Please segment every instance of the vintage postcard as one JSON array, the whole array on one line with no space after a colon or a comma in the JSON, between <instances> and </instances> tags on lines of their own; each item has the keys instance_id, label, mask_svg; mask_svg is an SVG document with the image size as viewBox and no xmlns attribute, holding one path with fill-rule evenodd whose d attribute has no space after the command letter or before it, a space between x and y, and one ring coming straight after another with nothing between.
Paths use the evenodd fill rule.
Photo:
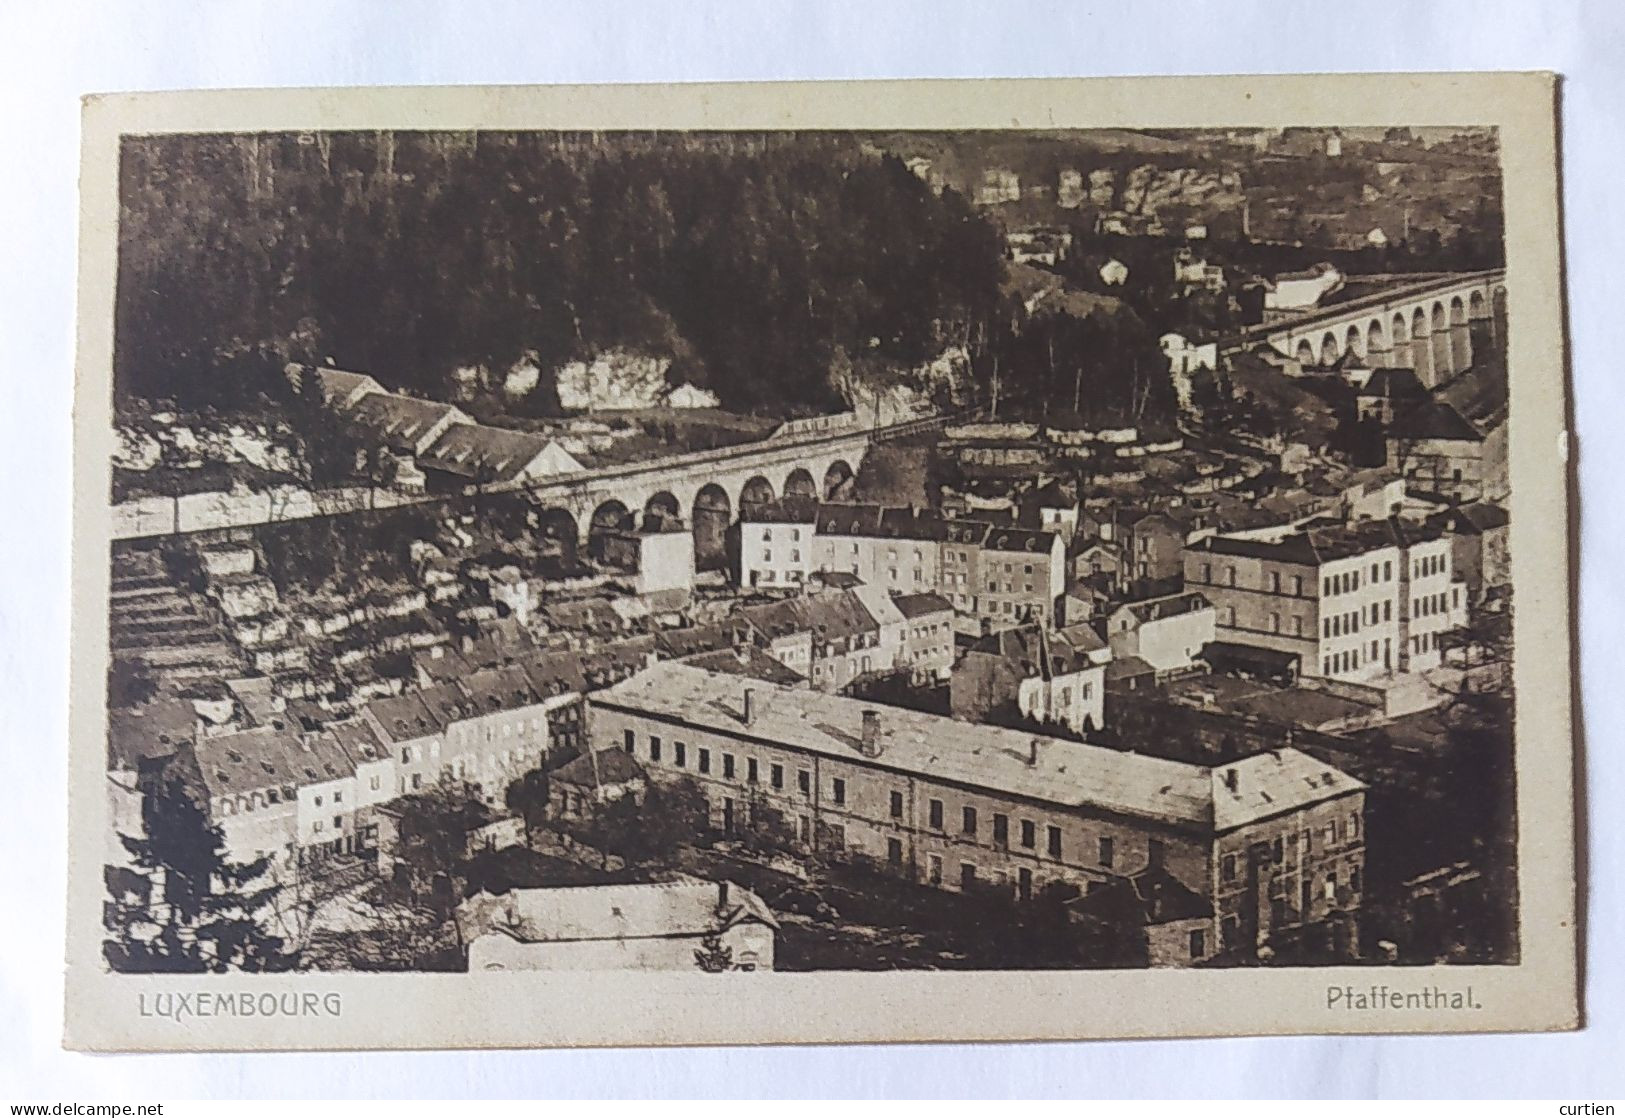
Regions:
<instances>
[{"instance_id":1,"label":"vintage postcard","mask_svg":"<svg viewBox=\"0 0 1625 1118\"><path fill-rule=\"evenodd\" d=\"M1562 1029L1578 1024L1565 379L1552 76L1480 75L205 92L94 97L84 107L66 1043L77 1048L154 1050L841 1042Z\"/></svg>"}]
</instances>

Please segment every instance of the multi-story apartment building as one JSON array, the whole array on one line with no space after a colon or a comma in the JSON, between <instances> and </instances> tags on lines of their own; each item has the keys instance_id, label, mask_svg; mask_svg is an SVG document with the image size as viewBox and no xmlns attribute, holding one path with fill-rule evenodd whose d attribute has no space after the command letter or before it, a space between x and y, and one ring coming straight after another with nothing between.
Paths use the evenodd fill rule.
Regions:
<instances>
[{"instance_id":1,"label":"multi-story apartment building","mask_svg":"<svg viewBox=\"0 0 1625 1118\"><path fill-rule=\"evenodd\" d=\"M941 518L906 508L856 504L826 504L819 507L814 526L817 539L814 549L816 570L854 574L866 584L891 592L918 593L936 589L939 581L940 549L945 527Z\"/></svg>"},{"instance_id":2,"label":"multi-story apartment building","mask_svg":"<svg viewBox=\"0 0 1625 1118\"><path fill-rule=\"evenodd\" d=\"M1161 868L1200 898L1201 915L1186 937L1186 961L1198 961L1220 951L1249 953L1286 926L1323 922L1358 910L1363 862L1363 784L1289 746L1212 769L839 697L718 675L686 665L664 662L593 696L589 702L589 743L594 750L625 749L644 764L652 779L693 778L708 798L713 825L726 831L775 820L802 846L836 857L864 857L909 879L953 891L1000 885L1027 899L1049 883L1080 889Z\"/></svg>"},{"instance_id":3,"label":"multi-story apartment building","mask_svg":"<svg viewBox=\"0 0 1625 1118\"><path fill-rule=\"evenodd\" d=\"M1216 638L1215 610L1212 604L1199 593L1184 593L1122 604L1106 617L1107 638L1113 655L1121 658L1140 657L1160 673L1176 672L1190 667L1205 645Z\"/></svg>"},{"instance_id":4,"label":"multi-story apartment building","mask_svg":"<svg viewBox=\"0 0 1625 1118\"><path fill-rule=\"evenodd\" d=\"M1391 467L1398 470L1412 487L1440 495L1457 502L1477 501L1486 498L1486 445L1485 435L1449 404L1428 400L1400 413L1388 428L1386 435L1387 461Z\"/></svg>"},{"instance_id":5,"label":"multi-story apartment building","mask_svg":"<svg viewBox=\"0 0 1625 1118\"><path fill-rule=\"evenodd\" d=\"M539 766L549 747L548 715L543 696L523 667L517 665L480 671L461 681L467 699L460 716L447 723L442 761L450 774L480 786L485 795L499 801L508 782L524 771Z\"/></svg>"},{"instance_id":6,"label":"multi-story apartment building","mask_svg":"<svg viewBox=\"0 0 1625 1118\"><path fill-rule=\"evenodd\" d=\"M1040 625L1003 630L983 637L970 647L953 670L950 685L950 707L954 717L979 723L999 714L1017 714L1036 721L1054 723L1076 732L1099 730L1104 726L1105 671L1113 653L1090 626L1081 625L1054 635Z\"/></svg>"},{"instance_id":7,"label":"multi-story apartment building","mask_svg":"<svg viewBox=\"0 0 1625 1118\"><path fill-rule=\"evenodd\" d=\"M797 586L812 575L846 575L889 594L939 593L959 611L985 619L992 627L1007 627L1031 620L1054 626L1065 586L1065 537L1062 531L1028 529L981 519L952 520L908 508L861 504L818 504L811 523L810 552L796 548L806 527L806 502L782 501L745 513L740 525L740 583L746 586ZM778 565L787 547L795 558L792 571ZM811 554L810 570L801 556Z\"/></svg>"},{"instance_id":8,"label":"multi-story apartment building","mask_svg":"<svg viewBox=\"0 0 1625 1118\"><path fill-rule=\"evenodd\" d=\"M739 585L767 590L801 590L815 567L814 537L819 505L815 500L787 496L782 500L751 506L740 513L737 581Z\"/></svg>"},{"instance_id":9,"label":"multi-story apartment building","mask_svg":"<svg viewBox=\"0 0 1625 1118\"><path fill-rule=\"evenodd\" d=\"M1064 545L1059 534L1017 528L991 527L983 536L976 562L978 582L970 611L998 628L1033 622L1050 628L1057 623L1057 612L1066 584Z\"/></svg>"},{"instance_id":10,"label":"multi-story apartment building","mask_svg":"<svg viewBox=\"0 0 1625 1118\"><path fill-rule=\"evenodd\" d=\"M363 707L362 714L390 753L394 767L393 780L396 795L406 795L432 785L439 779L445 732L465 698L455 684L446 683L399 695L377 699Z\"/></svg>"},{"instance_id":11,"label":"multi-story apartment building","mask_svg":"<svg viewBox=\"0 0 1625 1118\"><path fill-rule=\"evenodd\" d=\"M1297 655L1302 675L1362 682L1391 673L1425 670L1439 665L1439 633L1466 621L1462 589L1451 572L1451 543L1438 529L1393 518L1346 523L1328 518L1297 525L1208 537L1186 548L1185 585L1214 603L1218 639Z\"/></svg>"},{"instance_id":12,"label":"multi-story apartment building","mask_svg":"<svg viewBox=\"0 0 1625 1118\"><path fill-rule=\"evenodd\" d=\"M894 605L904 618L900 655L900 667L906 668L915 679L922 682L939 681L948 677L954 665L953 607L950 602L939 594L929 593L902 595L894 599Z\"/></svg>"}]
</instances>

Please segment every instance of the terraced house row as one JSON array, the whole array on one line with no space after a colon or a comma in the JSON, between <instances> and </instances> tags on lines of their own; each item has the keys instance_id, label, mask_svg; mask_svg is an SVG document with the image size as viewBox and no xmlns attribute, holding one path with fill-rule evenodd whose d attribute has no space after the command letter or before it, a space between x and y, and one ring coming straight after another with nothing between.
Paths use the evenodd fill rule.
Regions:
<instances>
[{"instance_id":1,"label":"terraced house row","mask_svg":"<svg viewBox=\"0 0 1625 1118\"><path fill-rule=\"evenodd\" d=\"M737 580L742 587L798 591L818 575L848 576L885 591L903 594L933 592L946 598L957 611L984 619L995 629L1033 622L1053 626L1065 587L1065 539L1059 531L1029 529L967 517L956 519L905 507L823 502L787 497L740 512Z\"/></svg>"},{"instance_id":2,"label":"terraced house row","mask_svg":"<svg viewBox=\"0 0 1625 1118\"><path fill-rule=\"evenodd\" d=\"M712 825L726 832L771 822L808 849L836 858L864 858L916 882L959 892L994 886L1029 900L1050 883L1074 887L1085 906L1093 894L1129 886L1141 895L1156 893L1170 903L1146 906L1144 932L1155 963L1192 963L1222 952L1249 952L1280 934L1336 924L1352 933L1352 915L1360 906L1364 857L1364 785L1288 745L1212 769L993 726L973 724L823 693L730 678L683 664L660 663L590 698L588 739L595 751L626 749L656 779L693 778L708 798Z\"/></svg>"},{"instance_id":3,"label":"terraced house row","mask_svg":"<svg viewBox=\"0 0 1625 1118\"><path fill-rule=\"evenodd\" d=\"M580 697L556 676L521 664L477 671L461 680L370 702L356 716L311 727L288 716L234 732L197 734L176 756L224 835L228 856L242 861L263 855L296 856L301 860L371 850L377 835L376 809L386 802L430 787L444 776L469 781L498 803L509 780L540 764L551 745L549 715Z\"/></svg>"}]
</instances>

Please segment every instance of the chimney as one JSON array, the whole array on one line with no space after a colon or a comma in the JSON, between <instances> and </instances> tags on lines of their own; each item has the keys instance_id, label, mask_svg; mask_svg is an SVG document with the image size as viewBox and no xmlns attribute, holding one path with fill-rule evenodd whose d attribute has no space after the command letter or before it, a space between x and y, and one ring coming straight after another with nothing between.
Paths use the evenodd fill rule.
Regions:
<instances>
[{"instance_id":1,"label":"chimney","mask_svg":"<svg viewBox=\"0 0 1625 1118\"><path fill-rule=\"evenodd\" d=\"M718 882L718 890L717 911L718 915L724 915L730 910L730 882L723 880Z\"/></svg>"},{"instance_id":2,"label":"chimney","mask_svg":"<svg viewBox=\"0 0 1625 1118\"><path fill-rule=\"evenodd\" d=\"M754 689L748 687L743 690L742 721L747 726L752 724L754 715Z\"/></svg>"},{"instance_id":3,"label":"chimney","mask_svg":"<svg viewBox=\"0 0 1625 1118\"><path fill-rule=\"evenodd\" d=\"M1224 771L1223 777L1225 786L1230 792L1235 793L1238 788L1238 776L1235 768L1229 768Z\"/></svg>"},{"instance_id":4,"label":"chimney","mask_svg":"<svg viewBox=\"0 0 1625 1118\"><path fill-rule=\"evenodd\" d=\"M862 711L861 746L861 751L865 757L878 757L881 751L881 746L879 740L879 716L877 711L872 709L866 709Z\"/></svg>"},{"instance_id":5,"label":"chimney","mask_svg":"<svg viewBox=\"0 0 1625 1118\"><path fill-rule=\"evenodd\" d=\"M1026 762L1029 767L1036 767L1039 759L1043 739L1035 734L1029 741L1029 750Z\"/></svg>"}]
</instances>

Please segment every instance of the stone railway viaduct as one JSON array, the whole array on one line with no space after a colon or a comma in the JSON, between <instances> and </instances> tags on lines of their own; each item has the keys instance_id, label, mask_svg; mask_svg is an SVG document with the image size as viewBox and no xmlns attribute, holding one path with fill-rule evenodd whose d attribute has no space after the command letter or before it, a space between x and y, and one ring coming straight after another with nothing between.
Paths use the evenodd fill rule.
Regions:
<instances>
[{"instance_id":1,"label":"stone railway viaduct","mask_svg":"<svg viewBox=\"0 0 1625 1118\"><path fill-rule=\"evenodd\" d=\"M1222 348L1232 352L1265 343L1282 355L1297 360L1305 369L1330 366L1349 353L1375 367L1413 368L1424 385L1431 388L1472 366L1471 323L1487 323L1493 337L1505 328L1505 269L1482 272L1436 275L1321 308L1302 317L1254 326L1226 340Z\"/></svg>"}]
</instances>

